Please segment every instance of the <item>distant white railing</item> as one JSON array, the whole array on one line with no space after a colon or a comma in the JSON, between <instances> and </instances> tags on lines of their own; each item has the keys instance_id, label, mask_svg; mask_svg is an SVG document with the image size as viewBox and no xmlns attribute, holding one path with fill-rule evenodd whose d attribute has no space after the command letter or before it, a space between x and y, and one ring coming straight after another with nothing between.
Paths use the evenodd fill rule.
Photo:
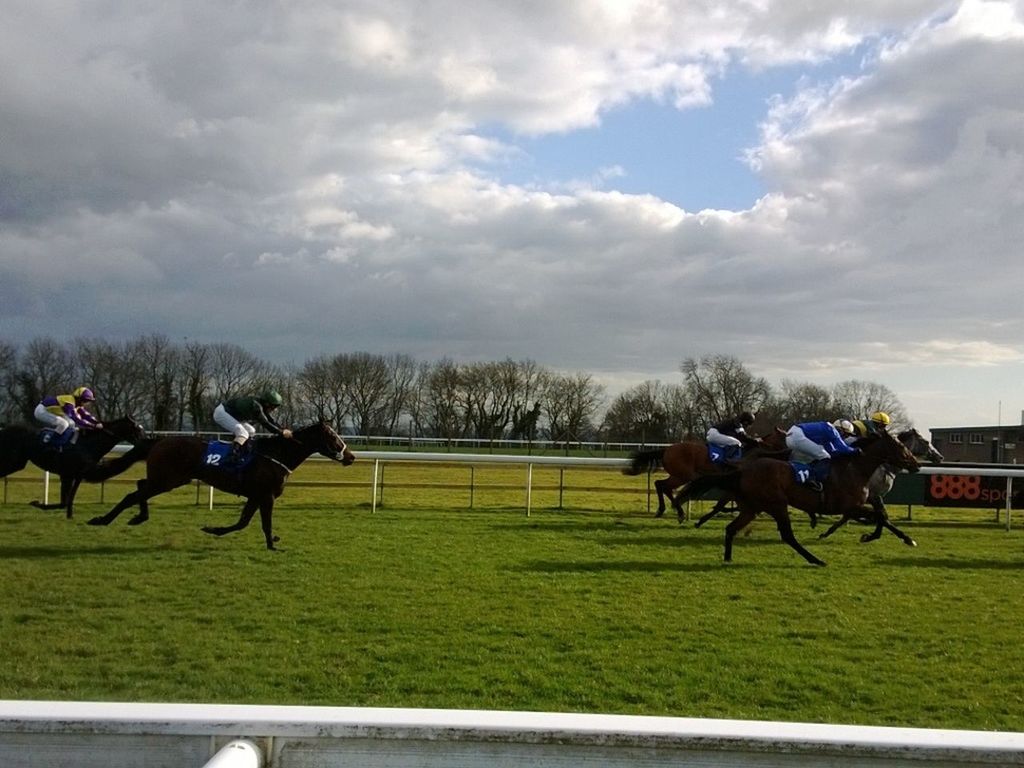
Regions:
<instances>
[{"instance_id":1,"label":"distant white railing","mask_svg":"<svg viewBox=\"0 0 1024 768\"><path fill-rule=\"evenodd\" d=\"M502 454L475 454L438 452L372 451L368 450L357 453L358 460L374 462L371 509L376 512L379 497L380 471L382 464L388 462L465 464L470 465L493 464L510 464L523 465L526 469L524 483L526 515L530 514L532 506L533 469L535 465L563 467L599 467L621 469L630 463L627 458L612 458ZM1014 478L1024 478L1024 468L1011 467L1003 465L989 467L977 465L965 466L943 465L929 465L920 467L921 474L1002 477L1006 478L1006 531L1011 529L1012 495L1012 482ZM48 503L50 475L44 472L44 503ZM208 506L213 509L214 489L209 487ZM118 444L112 452L124 452L131 446ZM313 459L328 460L314 455Z\"/></svg>"},{"instance_id":2,"label":"distant white railing","mask_svg":"<svg viewBox=\"0 0 1024 768\"><path fill-rule=\"evenodd\" d=\"M690 765L748 768L771 766L827 766L841 768L1024 766L1024 734L1011 732L948 730L618 715L454 710L239 705L0 701L0 765L9 768L67 765L77 768L181 768L209 766L228 743L244 738L259 753L264 764L275 768L415 766L419 768L521 766L540 768L592 765L604 768L664 768ZM250 765L249 756L239 755L238 765Z\"/></svg>"}]
</instances>

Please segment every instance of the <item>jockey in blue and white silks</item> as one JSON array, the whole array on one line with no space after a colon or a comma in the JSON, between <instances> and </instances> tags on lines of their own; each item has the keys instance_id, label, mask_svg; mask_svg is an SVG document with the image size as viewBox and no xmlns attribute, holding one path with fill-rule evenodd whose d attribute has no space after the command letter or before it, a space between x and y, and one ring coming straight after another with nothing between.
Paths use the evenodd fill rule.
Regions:
<instances>
[{"instance_id":1,"label":"jockey in blue and white silks","mask_svg":"<svg viewBox=\"0 0 1024 768\"><path fill-rule=\"evenodd\" d=\"M786 445L792 452L791 460L809 464L820 460L827 460L838 455L847 455L859 453L859 450L847 444L839 430L827 421L794 424L787 432Z\"/></svg>"}]
</instances>

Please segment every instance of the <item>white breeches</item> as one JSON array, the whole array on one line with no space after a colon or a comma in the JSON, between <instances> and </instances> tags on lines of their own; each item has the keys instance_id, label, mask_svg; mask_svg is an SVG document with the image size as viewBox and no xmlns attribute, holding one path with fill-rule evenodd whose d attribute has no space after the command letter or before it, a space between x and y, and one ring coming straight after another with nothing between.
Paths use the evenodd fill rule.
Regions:
<instances>
[{"instance_id":1,"label":"white breeches","mask_svg":"<svg viewBox=\"0 0 1024 768\"><path fill-rule=\"evenodd\" d=\"M787 433L785 443L792 452L792 460L804 463L809 463L816 460L831 458L825 448L806 437L802 429L793 425Z\"/></svg>"},{"instance_id":2,"label":"white breeches","mask_svg":"<svg viewBox=\"0 0 1024 768\"><path fill-rule=\"evenodd\" d=\"M58 434L62 434L69 429L75 430L76 426L71 420L64 416L52 413L44 405L40 404L35 407L34 414L35 418L46 426L51 428Z\"/></svg>"},{"instance_id":3,"label":"white breeches","mask_svg":"<svg viewBox=\"0 0 1024 768\"><path fill-rule=\"evenodd\" d=\"M254 426L245 422L240 422L224 409L222 404L216 407L213 414L214 421L220 426L232 434L237 442L241 443L245 442L256 434L256 430Z\"/></svg>"},{"instance_id":4,"label":"white breeches","mask_svg":"<svg viewBox=\"0 0 1024 768\"><path fill-rule=\"evenodd\" d=\"M713 427L711 427L706 434L706 439L708 443L721 447L727 448L732 447L742 447L742 441L735 437L723 434Z\"/></svg>"}]
</instances>

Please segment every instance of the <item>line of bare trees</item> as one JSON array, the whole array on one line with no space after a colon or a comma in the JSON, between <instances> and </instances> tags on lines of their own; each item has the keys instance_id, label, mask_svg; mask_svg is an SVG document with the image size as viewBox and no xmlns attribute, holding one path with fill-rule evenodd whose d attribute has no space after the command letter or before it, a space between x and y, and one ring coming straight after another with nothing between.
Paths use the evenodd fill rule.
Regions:
<instances>
[{"instance_id":1,"label":"line of bare trees","mask_svg":"<svg viewBox=\"0 0 1024 768\"><path fill-rule=\"evenodd\" d=\"M668 442L704 434L709 424L745 409L758 413L755 431L806 420L861 417L875 410L887 410L899 425L907 422L899 399L883 385L852 380L829 388L786 380L777 388L750 373L740 361L727 355L683 360L681 383L644 382L608 400L605 388L588 373L558 373L529 360L461 363L448 359L425 363L402 354L383 355L361 352L317 356L298 367L285 368L266 362L236 344L176 343L161 335L147 335L121 343L85 337L64 343L48 337L36 338L22 346L0 340L0 422L31 421L32 410L44 395L69 392L80 384L92 387L98 398L95 409L101 419L130 413L152 430L213 430L212 409L225 397L275 388L284 395L283 421L297 425L323 418L351 434L455 438L587 441Z\"/></svg>"}]
</instances>

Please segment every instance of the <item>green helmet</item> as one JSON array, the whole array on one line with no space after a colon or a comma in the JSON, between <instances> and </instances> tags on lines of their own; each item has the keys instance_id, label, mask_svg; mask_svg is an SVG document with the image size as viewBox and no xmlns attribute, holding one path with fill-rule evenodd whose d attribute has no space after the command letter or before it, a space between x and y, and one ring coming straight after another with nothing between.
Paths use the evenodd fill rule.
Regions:
<instances>
[{"instance_id":1,"label":"green helmet","mask_svg":"<svg viewBox=\"0 0 1024 768\"><path fill-rule=\"evenodd\" d=\"M264 392L258 398L261 404L265 406L272 406L277 407L282 405L283 400L280 394L276 391L271 389Z\"/></svg>"}]
</instances>

